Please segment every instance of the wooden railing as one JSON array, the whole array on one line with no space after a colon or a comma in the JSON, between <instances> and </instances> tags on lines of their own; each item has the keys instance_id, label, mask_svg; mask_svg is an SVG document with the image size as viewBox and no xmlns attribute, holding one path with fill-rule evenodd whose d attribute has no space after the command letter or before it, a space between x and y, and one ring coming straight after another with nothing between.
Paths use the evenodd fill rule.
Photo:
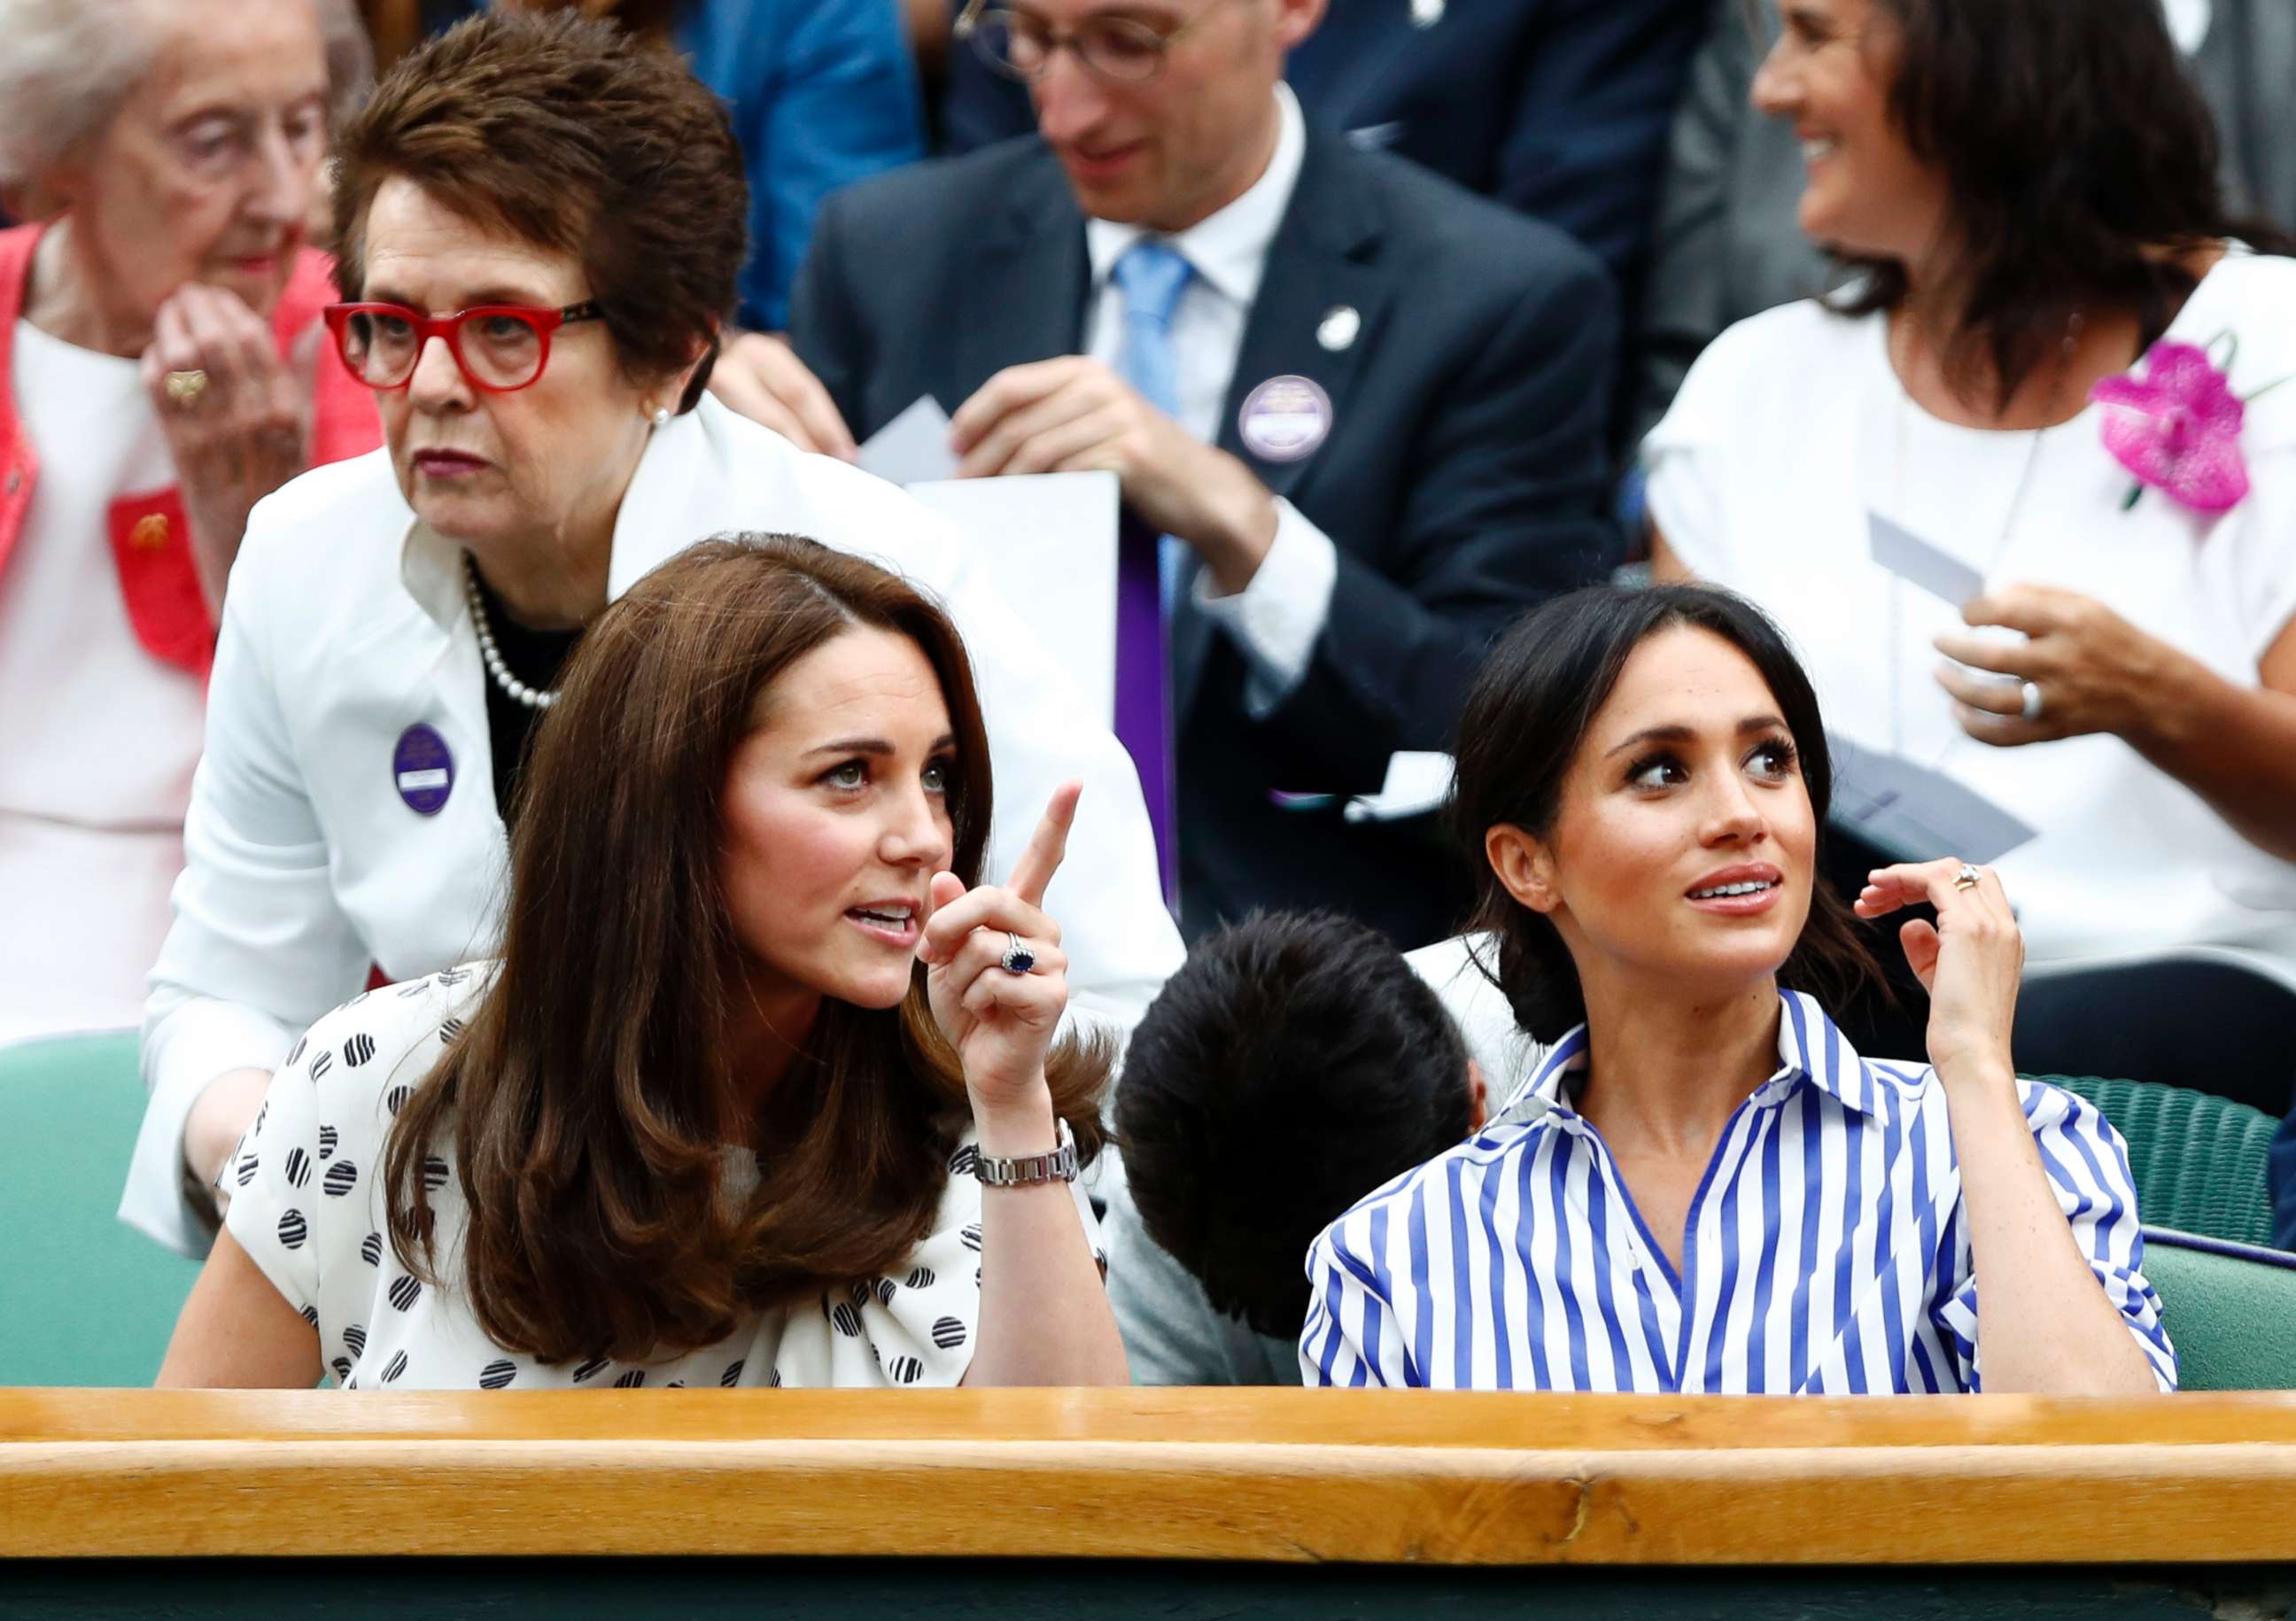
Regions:
<instances>
[{"instance_id":1,"label":"wooden railing","mask_svg":"<svg viewBox=\"0 0 2296 1621\"><path fill-rule=\"evenodd\" d=\"M1295 1391L629 1392L432 1395L0 1390L0 1556L741 1554L935 1555L1505 1565L2186 1563L2296 1560L2296 1396L2191 1396L2107 1403L2003 1397L1833 1400L1551 1396Z\"/></svg>"}]
</instances>

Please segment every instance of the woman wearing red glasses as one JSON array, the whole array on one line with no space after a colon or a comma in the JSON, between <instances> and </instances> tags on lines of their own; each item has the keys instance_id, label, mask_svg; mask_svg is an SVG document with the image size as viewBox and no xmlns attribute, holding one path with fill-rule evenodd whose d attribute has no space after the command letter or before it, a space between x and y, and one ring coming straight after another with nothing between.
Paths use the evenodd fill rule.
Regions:
<instances>
[{"instance_id":1,"label":"woman wearing red glasses","mask_svg":"<svg viewBox=\"0 0 2296 1621\"><path fill-rule=\"evenodd\" d=\"M1128 1023L1181 954L1161 899L1146 817L1128 758L1014 615L993 598L953 531L890 486L791 445L709 397L706 387L745 255L742 161L721 104L676 61L578 17L495 14L471 20L403 58L336 143L340 303L325 312L335 359L380 402L388 451L298 479L256 510L240 557L217 656L207 746L185 829L186 866L145 1012L144 1068L152 1095L120 1214L165 1242L196 1250L215 1220L215 1178L298 1032L371 978L410 979L488 950L504 900L506 822L554 810L518 794L526 742L585 626L639 577L698 538L741 528L800 534L888 563L945 603L972 649L1004 804L1038 806L1065 777L1086 780L1072 859L1058 888L1079 1007ZM1016 860L1030 829L1021 817L991 827L990 867ZM655 717L632 716L633 744Z\"/></svg>"},{"instance_id":2,"label":"woman wearing red glasses","mask_svg":"<svg viewBox=\"0 0 2296 1621\"><path fill-rule=\"evenodd\" d=\"M135 1024L168 915L225 583L251 504L311 465L371 450L381 438L371 399L324 360L317 310L328 295L325 258L303 245L332 104L362 75L357 21L341 1L0 0L0 207L29 223L0 233L0 1043Z\"/></svg>"}]
</instances>

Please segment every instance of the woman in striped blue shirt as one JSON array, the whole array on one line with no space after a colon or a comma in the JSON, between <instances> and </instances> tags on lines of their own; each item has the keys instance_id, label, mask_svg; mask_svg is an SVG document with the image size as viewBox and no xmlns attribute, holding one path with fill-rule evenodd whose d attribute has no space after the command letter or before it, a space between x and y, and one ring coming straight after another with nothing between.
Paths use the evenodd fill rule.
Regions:
<instances>
[{"instance_id":1,"label":"woman in striped blue shirt","mask_svg":"<svg viewBox=\"0 0 2296 1621\"><path fill-rule=\"evenodd\" d=\"M2148 1282L2124 1142L2094 1109L2062 1090L2018 1079L2008 1042L2023 953L2009 901L1992 873L1948 860L1876 871L1853 910L1871 921L1926 901L1937 918L1900 923L1901 947L1931 996L1928 1064L1868 1060L1850 1050L1824 1010L1874 970L1847 906L1816 882L1816 851L1832 781L1812 687L1776 628L1744 601L1705 587L1584 591L1529 615L1486 663L1462 720L1456 817L1488 858L1478 923L1499 939L1494 977L1546 1056L1473 1139L1365 1198L1319 1237L1308 1259L1314 1299L1300 1345L1308 1383L1674 1392L2140 1391L2174 1388L2176 1361Z\"/></svg>"}]
</instances>

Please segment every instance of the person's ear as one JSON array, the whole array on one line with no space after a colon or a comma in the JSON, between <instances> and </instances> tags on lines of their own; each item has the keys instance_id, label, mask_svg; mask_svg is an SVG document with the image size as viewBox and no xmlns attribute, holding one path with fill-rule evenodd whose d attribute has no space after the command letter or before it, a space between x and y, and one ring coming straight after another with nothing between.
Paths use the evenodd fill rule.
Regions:
<instances>
[{"instance_id":1,"label":"person's ear","mask_svg":"<svg viewBox=\"0 0 2296 1621\"><path fill-rule=\"evenodd\" d=\"M1288 54L1304 42L1322 24L1327 7L1327 0L1278 0L1277 38L1280 48Z\"/></svg>"},{"instance_id":2,"label":"person's ear","mask_svg":"<svg viewBox=\"0 0 2296 1621\"><path fill-rule=\"evenodd\" d=\"M1466 1067L1470 1105L1469 1135L1480 1131L1488 1116L1488 1088L1486 1077L1479 1062L1471 1057Z\"/></svg>"},{"instance_id":3,"label":"person's ear","mask_svg":"<svg viewBox=\"0 0 2296 1621\"><path fill-rule=\"evenodd\" d=\"M698 402L709 372L713 370L730 335L721 324L712 328L710 335L697 343L688 362L663 390L666 398L660 402L671 405L674 414L688 407L689 402Z\"/></svg>"},{"instance_id":4,"label":"person's ear","mask_svg":"<svg viewBox=\"0 0 2296 1621\"><path fill-rule=\"evenodd\" d=\"M1487 830L1485 843L1486 857L1496 877L1519 904L1543 915L1551 914L1562 905L1551 846L1527 831L1512 823L1500 823Z\"/></svg>"}]
</instances>

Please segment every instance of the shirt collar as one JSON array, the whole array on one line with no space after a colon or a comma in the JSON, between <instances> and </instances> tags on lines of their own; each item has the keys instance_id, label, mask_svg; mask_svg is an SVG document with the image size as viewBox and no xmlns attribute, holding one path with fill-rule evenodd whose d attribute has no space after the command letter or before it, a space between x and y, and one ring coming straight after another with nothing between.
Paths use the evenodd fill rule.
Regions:
<instances>
[{"instance_id":1,"label":"shirt collar","mask_svg":"<svg viewBox=\"0 0 2296 1621\"><path fill-rule=\"evenodd\" d=\"M1815 999L1802 993L1781 990L1782 1015L1778 1039L1779 1069L1754 1095L1766 1104L1782 1101L1805 1082L1859 1114L1878 1114L1880 1077L1856 1052ZM1565 1092L1566 1079L1587 1066L1588 1041L1585 1024L1570 1031L1545 1057L1490 1124L1528 1126L1551 1115L1562 1122L1578 1119Z\"/></svg>"},{"instance_id":2,"label":"shirt collar","mask_svg":"<svg viewBox=\"0 0 2296 1621\"><path fill-rule=\"evenodd\" d=\"M1278 82L1275 94L1279 113L1279 136L1273 156L1261 176L1241 197L1205 219L1168 239L1202 280L1232 302L1249 310L1256 299L1270 246L1291 202L1304 162L1306 143L1305 117L1290 86ZM1137 242L1152 233L1144 226L1092 218L1086 221L1087 246L1095 291L1103 288L1118 259Z\"/></svg>"}]
</instances>

